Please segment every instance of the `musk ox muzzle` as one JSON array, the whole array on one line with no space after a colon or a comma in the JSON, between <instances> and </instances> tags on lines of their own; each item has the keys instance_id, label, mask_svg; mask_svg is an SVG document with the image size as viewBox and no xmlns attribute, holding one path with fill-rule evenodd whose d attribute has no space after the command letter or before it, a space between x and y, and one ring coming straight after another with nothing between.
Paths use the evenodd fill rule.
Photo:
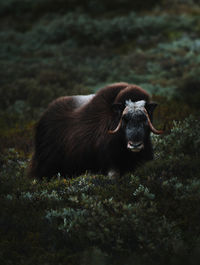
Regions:
<instances>
[{"instance_id":1,"label":"musk ox muzzle","mask_svg":"<svg viewBox=\"0 0 200 265\"><path fill-rule=\"evenodd\" d=\"M144 144L143 141L137 142L128 141L127 146L128 149L133 152L139 152L144 148Z\"/></svg>"}]
</instances>

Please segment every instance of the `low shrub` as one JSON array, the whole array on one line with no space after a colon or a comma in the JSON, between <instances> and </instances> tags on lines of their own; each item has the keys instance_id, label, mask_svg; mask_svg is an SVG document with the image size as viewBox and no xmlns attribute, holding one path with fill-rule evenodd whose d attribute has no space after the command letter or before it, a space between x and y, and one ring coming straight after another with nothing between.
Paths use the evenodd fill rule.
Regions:
<instances>
[{"instance_id":1,"label":"low shrub","mask_svg":"<svg viewBox=\"0 0 200 265\"><path fill-rule=\"evenodd\" d=\"M57 176L49 182L39 182L33 179L27 179L23 172L27 162L14 150L9 150L7 154L1 158L2 175L1 180L1 215L0 219L1 227L1 253L7 263L15 261L15 264L21 264L39 262L50 264L58 263L63 264L67 261L73 264L80 264L84 264L84 258L91 253L91 258L100 257L111 264L123 264L121 263L132 264L132 259L137 260L137 264L143 264L147 261L151 264L180 264L185 262L194 264L200 258L199 229L200 182L199 177L199 149L200 140L198 131L200 124L199 120L191 116L183 122L175 122L170 134L162 137L153 136L153 141L155 148L155 160L137 169L134 175L128 174L117 181L107 176L89 175L81 176L75 179L61 179Z\"/></svg>"}]
</instances>

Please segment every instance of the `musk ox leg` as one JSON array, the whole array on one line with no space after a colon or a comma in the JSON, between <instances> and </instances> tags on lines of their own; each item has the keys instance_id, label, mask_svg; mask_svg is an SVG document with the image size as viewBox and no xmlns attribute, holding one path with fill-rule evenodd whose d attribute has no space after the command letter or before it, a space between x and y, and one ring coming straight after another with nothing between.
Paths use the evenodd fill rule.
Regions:
<instances>
[{"instance_id":1,"label":"musk ox leg","mask_svg":"<svg viewBox=\"0 0 200 265\"><path fill-rule=\"evenodd\" d=\"M52 156L50 153L49 157L41 157L37 154L34 154L31 161L29 171L29 176L35 178L41 179L44 177L48 179L49 179L54 176L56 176L59 171L59 167L60 168L58 163L59 159L61 162L61 158L59 155L55 156L54 155L52 151Z\"/></svg>"},{"instance_id":2,"label":"musk ox leg","mask_svg":"<svg viewBox=\"0 0 200 265\"><path fill-rule=\"evenodd\" d=\"M28 174L29 177L33 178L37 178L41 179L44 176L42 172L40 171L44 171L39 169L43 169L42 168L39 164L36 157L34 156L36 155L33 155L32 160L30 162Z\"/></svg>"}]
</instances>

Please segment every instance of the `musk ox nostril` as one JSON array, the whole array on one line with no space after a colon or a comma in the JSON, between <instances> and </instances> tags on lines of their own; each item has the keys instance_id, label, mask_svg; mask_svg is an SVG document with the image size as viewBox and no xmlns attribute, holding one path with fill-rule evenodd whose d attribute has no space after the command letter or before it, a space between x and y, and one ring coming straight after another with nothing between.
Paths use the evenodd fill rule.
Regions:
<instances>
[{"instance_id":1,"label":"musk ox nostril","mask_svg":"<svg viewBox=\"0 0 200 265\"><path fill-rule=\"evenodd\" d=\"M141 148L142 150L144 146L143 142L136 142L128 141L127 148L134 152L137 152L141 150Z\"/></svg>"},{"instance_id":2,"label":"musk ox nostril","mask_svg":"<svg viewBox=\"0 0 200 265\"><path fill-rule=\"evenodd\" d=\"M134 145L132 141L128 141L127 147L130 149L135 147L134 146Z\"/></svg>"},{"instance_id":3,"label":"musk ox nostril","mask_svg":"<svg viewBox=\"0 0 200 265\"><path fill-rule=\"evenodd\" d=\"M137 148L141 146L142 144L142 142L138 142L140 143L136 143L133 145L135 149L136 148Z\"/></svg>"}]
</instances>

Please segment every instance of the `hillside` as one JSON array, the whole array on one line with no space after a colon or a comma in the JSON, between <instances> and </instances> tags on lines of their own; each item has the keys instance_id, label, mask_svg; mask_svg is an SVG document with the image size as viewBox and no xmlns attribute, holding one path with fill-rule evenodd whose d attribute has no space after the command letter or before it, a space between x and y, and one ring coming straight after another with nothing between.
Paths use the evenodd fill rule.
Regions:
<instances>
[{"instance_id":1,"label":"hillside","mask_svg":"<svg viewBox=\"0 0 200 265\"><path fill-rule=\"evenodd\" d=\"M128 264L197 264L200 257L200 182L199 178L200 122L199 116L200 86L200 5L198 0L162 0L140 1L118 0L114 1L98 0L94 1L10 0L1 0L0 5L0 176L0 264L74 264L100 264ZM165 126L165 135L161 137L152 136L155 152L155 160L141 167L117 181L105 176L84 175L74 179L56 177L48 182L28 179L26 174L28 165L33 149L33 138L34 126L41 114L52 100L59 96L91 93L108 84L121 81L137 84L146 89L159 104L155 114L155 124L157 128Z\"/></svg>"}]
</instances>

